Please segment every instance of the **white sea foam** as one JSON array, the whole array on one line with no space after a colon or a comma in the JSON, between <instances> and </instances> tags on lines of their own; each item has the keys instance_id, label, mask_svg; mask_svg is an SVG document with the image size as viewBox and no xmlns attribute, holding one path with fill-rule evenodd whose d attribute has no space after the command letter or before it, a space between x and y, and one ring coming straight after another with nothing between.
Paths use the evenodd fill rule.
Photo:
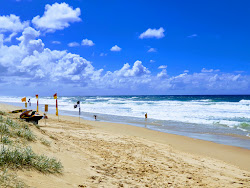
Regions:
<instances>
[{"instance_id":1,"label":"white sea foam","mask_svg":"<svg viewBox=\"0 0 250 188\"><path fill-rule=\"evenodd\" d=\"M239 103L244 104L250 104L250 100L240 100Z\"/></svg>"}]
</instances>

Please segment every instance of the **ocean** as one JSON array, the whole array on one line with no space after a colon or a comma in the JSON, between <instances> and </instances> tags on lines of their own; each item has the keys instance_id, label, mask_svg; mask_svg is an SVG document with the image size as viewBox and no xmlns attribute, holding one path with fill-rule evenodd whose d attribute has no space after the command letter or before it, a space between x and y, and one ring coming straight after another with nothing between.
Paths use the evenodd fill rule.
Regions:
<instances>
[{"instance_id":1,"label":"ocean","mask_svg":"<svg viewBox=\"0 0 250 188\"><path fill-rule=\"evenodd\" d=\"M78 109L74 109L74 105L79 100L81 103L81 118L89 120L94 120L93 115L97 115L97 121L101 121L123 123L168 133L187 136L192 138L205 140L223 144L241 147L250 149L250 95L160 95L152 95L148 96L90 96L58 97L59 114L64 115L78 116ZM44 111L44 105L49 104L49 113L55 113L55 101L52 95L51 97L39 97L39 109ZM21 103L21 97L15 97L1 96L0 102L7 103L24 107L24 103ZM31 99L31 108L36 109L36 97L26 97ZM145 112L149 116L145 121Z\"/></svg>"}]
</instances>

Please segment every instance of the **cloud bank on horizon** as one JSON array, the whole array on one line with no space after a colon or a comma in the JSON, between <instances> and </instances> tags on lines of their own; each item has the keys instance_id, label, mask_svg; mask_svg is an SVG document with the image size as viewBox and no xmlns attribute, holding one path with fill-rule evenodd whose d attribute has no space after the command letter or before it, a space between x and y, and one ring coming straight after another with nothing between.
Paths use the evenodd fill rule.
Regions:
<instances>
[{"instance_id":1,"label":"cloud bank on horizon","mask_svg":"<svg viewBox=\"0 0 250 188\"><path fill-rule=\"evenodd\" d=\"M137 61L126 63L118 69L113 71L95 68L92 62L77 54L71 53L66 50L54 50L47 47L41 38L48 33L53 33L59 30L63 30L73 24L80 24L82 20L80 8L74 8L66 3L55 3L51 5L47 4L43 16L37 15L31 20L22 21L20 17L13 14L0 16L0 89L3 94L8 94L7 90L13 91L13 87L20 88L43 90L47 88L55 90L59 90L66 95L71 95L80 92L90 95L113 94L210 94L237 93L249 91L250 76L237 73L226 73L219 70L209 69L204 68L198 72L189 73L191 70L184 70L181 74L169 76L167 71L168 65L162 65L158 67L159 72L154 74L142 62L139 56ZM142 40L160 40L165 37L165 29L161 26L158 30L149 28L140 34L138 38ZM99 46L91 40L86 38L81 41L82 46L87 46L91 48ZM118 46L120 44L111 44L112 48L105 50L111 53L121 52L122 48ZM69 42L68 47L79 47L80 43L76 42ZM149 48L148 52L157 52L156 48ZM56 40L51 43L59 45L62 42ZM100 56L105 57L108 53L101 53ZM150 60L152 64L156 60ZM19 91L22 94L26 91Z\"/></svg>"}]
</instances>

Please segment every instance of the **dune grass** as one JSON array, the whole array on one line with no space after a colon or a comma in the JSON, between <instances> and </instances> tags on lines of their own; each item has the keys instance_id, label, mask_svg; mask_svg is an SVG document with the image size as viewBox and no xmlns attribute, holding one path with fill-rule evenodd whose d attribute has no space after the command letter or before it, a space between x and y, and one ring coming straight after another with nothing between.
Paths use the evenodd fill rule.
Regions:
<instances>
[{"instance_id":1,"label":"dune grass","mask_svg":"<svg viewBox=\"0 0 250 188\"><path fill-rule=\"evenodd\" d=\"M24 188L28 187L25 183L19 180L15 174L11 173L8 172L8 168L0 168L0 187L9 188Z\"/></svg>"},{"instance_id":2,"label":"dune grass","mask_svg":"<svg viewBox=\"0 0 250 188\"><path fill-rule=\"evenodd\" d=\"M43 145L50 146L51 142L50 142L47 140L43 138L40 139L40 140Z\"/></svg>"},{"instance_id":3,"label":"dune grass","mask_svg":"<svg viewBox=\"0 0 250 188\"><path fill-rule=\"evenodd\" d=\"M6 113L2 111L0 111L0 115L6 115Z\"/></svg>"},{"instance_id":4,"label":"dune grass","mask_svg":"<svg viewBox=\"0 0 250 188\"><path fill-rule=\"evenodd\" d=\"M31 169L31 168L35 169L44 173L61 173L63 168L63 167L60 161L59 161L54 158L50 158L44 155L38 155L34 153L30 147L23 148L9 147L2 148L0 151L0 166L8 167L13 168L17 168L21 169L24 168Z\"/></svg>"},{"instance_id":5,"label":"dune grass","mask_svg":"<svg viewBox=\"0 0 250 188\"><path fill-rule=\"evenodd\" d=\"M4 112L0 111L0 132L1 136L0 155L0 187L27 187L24 183L18 180L15 175L7 172L9 171L5 169L13 169L11 170L20 169L33 169L39 171L43 173L62 173L63 169L62 163L56 159L34 153L31 147L27 146L27 143L37 141L37 137L30 129L28 123L21 121L15 121L11 118ZM50 142L43 138L40 138L40 142L46 146L50 146ZM37 126L35 127L39 129L41 127Z\"/></svg>"},{"instance_id":6,"label":"dune grass","mask_svg":"<svg viewBox=\"0 0 250 188\"><path fill-rule=\"evenodd\" d=\"M9 137L20 137L28 141L34 141L36 140L36 136L33 133L29 128L28 124L19 122L16 122L9 118L9 117L6 119L1 116L0 117L0 131L2 135L5 135Z\"/></svg>"}]
</instances>

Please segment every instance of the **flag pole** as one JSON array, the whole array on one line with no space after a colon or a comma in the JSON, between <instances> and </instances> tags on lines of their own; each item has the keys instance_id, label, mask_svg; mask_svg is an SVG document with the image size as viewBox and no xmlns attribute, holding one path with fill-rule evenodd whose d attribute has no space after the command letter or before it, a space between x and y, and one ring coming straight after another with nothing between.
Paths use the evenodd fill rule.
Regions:
<instances>
[{"instance_id":1,"label":"flag pole","mask_svg":"<svg viewBox=\"0 0 250 188\"><path fill-rule=\"evenodd\" d=\"M58 116L58 122L59 120L58 107L57 94L56 92L53 96L54 96L54 99L56 99L56 116Z\"/></svg>"},{"instance_id":2,"label":"flag pole","mask_svg":"<svg viewBox=\"0 0 250 188\"><path fill-rule=\"evenodd\" d=\"M24 106L25 104L25 109L26 107L27 108L26 99L26 97L25 97L20 100L23 102L25 102ZM27 110L27 109L26 109L26 110Z\"/></svg>"},{"instance_id":3,"label":"flag pole","mask_svg":"<svg viewBox=\"0 0 250 188\"><path fill-rule=\"evenodd\" d=\"M59 120L58 107L58 102L56 98L56 114L58 117L58 122Z\"/></svg>"},{"instance_id":4,"label":"flag pole","mask_svg":"<svg viewBox=\"0 0 250 188\"><path fill-rule=\"evenodd\" d=\"M39 106L38 99L38 95L36 95L37 100L37 113L39 111L39 107L38 106Z\"/></svg>"},{"instance_id":5,"label":"flag pole","mask_svg":"<svg viewBox=\"0 0 250 188\"><path fill-rule=\"evenodd\" d=\"M79 126L80 124L80 103L79 105Z\"/></svg>"},{"instance_id":6,"label":"flag pole","mask_svg":"<svg viewBox=\"0 0 250 188\"><path fill-rule=\"evenodd\" d=\"M74 105L74 108L77 108L78 106L79 110L79 126L80 124L80 120L81 110L80 105L80 101L77 101L76 105Z\"/></svg>"}]
</instances>

